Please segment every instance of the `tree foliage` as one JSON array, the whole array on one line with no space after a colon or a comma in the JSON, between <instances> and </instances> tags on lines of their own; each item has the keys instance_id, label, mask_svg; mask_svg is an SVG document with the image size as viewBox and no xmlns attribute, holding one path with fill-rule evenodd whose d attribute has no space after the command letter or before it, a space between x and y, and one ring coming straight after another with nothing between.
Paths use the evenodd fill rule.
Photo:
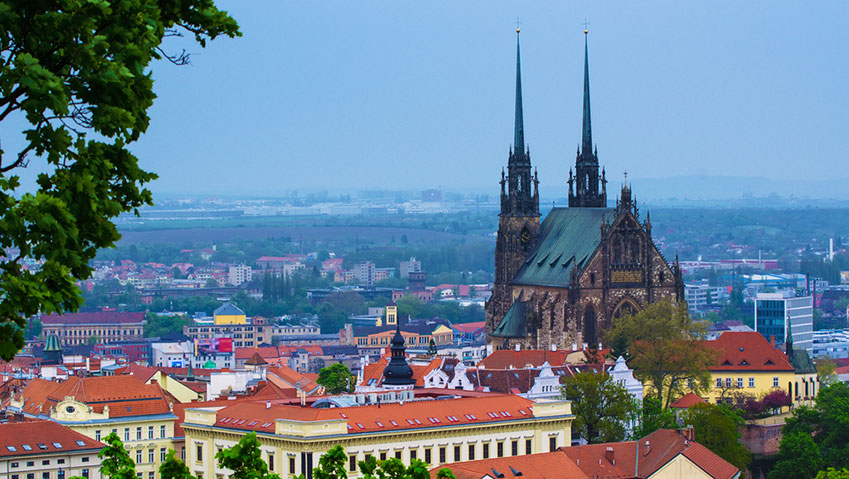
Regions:
<instances>
[{"instance_id":1,"label":"tree foliage","mask_svg":"<svg viewBox=\"0 0 849 479\"><path fill-rule=\"evenodd\" d=\"M0 248L11 253L0 266L0 357L10 360L23 345L27 317L37 314L78 310L83 300L75 281L88 278L93 270L90 264L98 249L113 245L120 236L111 219L152 202L151 192L143 186L156 176L142 169L128 147L147 130L149 122L148 111L155 97L150 62L165 56L178 64L187 62L185 54L166 56L160 45L165 37L188 33L202 46L219 35L236 36L240 34L235 20L214 6L213 0L126 0L112 3L104 0L0 0L0 123L22 122L28 124L20 135L1 145L16 151L0 151ZM35 157L42 164L35 191L21 192L19 172ZM24 259L43 261L39 269L25 269Z\"/></svg>"},{"instance_id":2,"label":"tree foliage","mask_svg":"<svg viewBox=\"0 0 849 479\"><path fill-rule=\"evenodd\" d=\"M160 479L195 479L186 464L181 460L176 457L175 450L169 449L165 461L159 466L159 473Z\"/></svg>"},{"instance_id":3,"label":"tree foliage","mask_svg":"<svg viewBox=\"0 0 849 479\"><path fill-rule=\"evenodd\" d=\"M101 461L100 472L103 477L111 479L136 479L135 464L116 433L112 432L104 438L103 442L107 445L97 454Z\"/></svg>"},{"instance_id":4,"label":"tree foliage","mask_svg":"<svg viewBox=\"0 0 849 479\"><path fill-rule=\"evenodd\" d=\"M324 387L327 394L339 394L347 392L353 392L356 380L347 366L341 363L335 363L320 370L316 382Z\"/></svg>"},{"instance_id":5,"label":"tree foliage","mask_svg":"<svg viewBox=\"0 0 849 479\"><path fill-rule=\"evenodd\" d=\"M267 464L262 458L259 441L255 432L250 432L241 438L237 444L229 448L223 449L216 453L215 457L218 461L219 466L231 470L229 477L236 479L280 479L278 474L269 472Z\"/></svg>"},{"instance_id":6,"label":"tree foliage","mask_svg":"<svg viewBox=\"0 0 849 479\"><path fill-rule=\"evenodd\" d=\"M190 317L183 315L163 316L153 313L147 313L144 328L144 337L161 337L169 333L174 333L183 334L183 326L189 326L194 323Z\"/></svg>"},{"instance_id":7,"label":"tree foliage","mask_svg":"<svg viewBox=\"0 0 849 479\"><path fill-rule=\"evenodd\" d=\"M612 330L607 333L605 339L608 344L620 344L624 341L628 343L627 353L632 358L629 365L634 369L635 377L648 385L652 396L659 399L664 408L668 407L671 401L685 393L691 383L695 393L711 390L711 376L708 368L716 361L717 352L706 345L701 339L705 331L705 324L691 320L687 315L686 303L673 304L667 300L651 304L634 316L626 315L615 319Z\"/></svg>"},{"instance_id":8,"label":"tree foliage","mask_svg":"<svg viewBox=\"0 0 849 479\"><path fill-rule=\"evenodd\" d=\"M668 408L664 409L658 399L651 397L646 397L639 404L634 407L635 418L636 425L631 434L632 439L638 439L646 436L659 429L677 429L678 425L672 410Z\"/></svg>"},{"instance_id":9,"label":"tree foliage","mask_svg":"<svg viewBox=\"0 0 849 479\"><path fill-rule=\"evenodd\" d=\"M815 479L849 479L849 469L845 468L839 470L834 468L829 467L829 469L818 472Z\"/></svg>"},{"instance_id":10,"label":"tree foliage","mask_svg":"<svg viewBox=\"0 0 849 479\"><path fill-rule=\"evenodd\" d=\"M624 386L615 382L610 375L602 372L583 372L567 379L562 388L562 396L572 401L572 413L576 416L573 425L573 430L578 432L583 439L590 443L615 442L623 440L626 434L626 423L633 413L634 404L632 398Z\"/></svg>"},{"instance_id":11,"label":"tree foliage","mask_svg":"<svg viewBox=\"0 0 849 479\"><path fill-rule=\"evenodd\" d=\"M820 389L814 408L802 407L796 409L782 430L783 438L779 448L779 458L774 471L776 475L770 474L770 479L790 477L794 470L805 472L792 477L811 478L824 467L844 468L849 467L849 385L841 382L835 382ZM820 458L818 463L813 457Z\"/></svg>"},{"instance_id":12,"label":"tree foliage","mask_svg":"<svg viewBox=\"0 0 849 479\"><path fill-rule=\"evenodd\" d=\"M742 471L745 471L751 461L751 455L745 447L739 441L741 434L737 429L744 424L743 419L734 411L723 405L713 405L701 403L689 408L684 417L684 423L693 426L696 440L703 445Z\"/></svg>"},{"instance_id":13,"label":"tree foliage","mask_svg":"<svg viewBox=\"0 0 849 479\"><path fill-rule=\"evenodd\" d=\"M375 457L370 456L365 460L358 461L358 466L361 477L365 479L429 479L430 475L426 463L417 459L412 460L410 466L405 466L402 461L394 457L379 462ZM342 446L338 445L332 448L322 455L319 461L318 467L313 469L312 474L315 479L347 479L347 471L346 466L348 457ZM443 468L439 470L436 476L442 479L456 479L449 469ZM304 479L303 475L295 476L295 479Z\"/></svg>"}]
</instances>

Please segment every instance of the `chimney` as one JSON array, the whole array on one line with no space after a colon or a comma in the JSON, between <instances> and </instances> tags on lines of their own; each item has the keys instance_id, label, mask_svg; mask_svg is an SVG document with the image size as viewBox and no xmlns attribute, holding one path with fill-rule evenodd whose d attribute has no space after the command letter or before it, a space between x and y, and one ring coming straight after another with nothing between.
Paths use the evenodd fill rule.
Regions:
<instances>
[{"instance_id":1,"label":"chimney","mask_svg":"<svg viewBox=\"0 0 849 479\"><path fill-rule=\"evenodd\" d=\"M612 446L607 446L605 452L605 457L611 464L615 466L615 463L614 450Z\"/></svg>"},{"instance_id":2,"label":"chimney","mask_svg":"<svg viewBox=\"0 0 849 479\"><path fill-rule=\"evenodd\" d=\"M644 457L648 455L650 453L651 449L650 441L648 440L646 440L644 444L644 450L643 455Z\"/></svg>"},{"instance_id":3,"label":"chimney","mask_svg":"<svg viewBox=\"0 0 849 479\"><path fill-rule=\"evenodd\" d=\"M678 432L688 441L693 441L695 440L694 435L694 429L692 425L688 425L678 430L680 431Z\"/></svg>"}]
</instances>

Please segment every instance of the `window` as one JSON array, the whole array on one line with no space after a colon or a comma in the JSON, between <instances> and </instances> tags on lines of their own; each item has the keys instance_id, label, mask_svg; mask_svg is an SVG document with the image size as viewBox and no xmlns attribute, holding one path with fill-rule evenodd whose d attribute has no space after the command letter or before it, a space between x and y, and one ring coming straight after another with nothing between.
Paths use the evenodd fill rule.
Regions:
<instances>
[{"instance_id":1,"label":"window","mask_svg":"<svg viewBox=\"0 0 849 479\"><path fill-rule=\"evenodd\" d=\"M154 427L152 426L148 426L148 439L153 439L154 437Z\"/></svg>"},{"instance_id":2,"label":"window","mask_svg":"<svg viewBox=\"0 0 849 479\"><path fill-rule=\"evenodd\" d=\"M417 459L417 449L411 449L410 452L410 459L411 461L415 459Z\"/></svg>"},{"instance_id":3,"label":"window","mask_svg":"<svg viewBox=\"0 0 849 479\"><path fill-rule=\"evenodd\" d=\"M17 474L13 474L9 477L11 477L11 479L19 479L19 475Z\"/></svg>"},{"instance_id":4,"label":"window","mask_svg":"<svg viewBox=\"0 0 849 479\"><path fill-rule=\"evenodd\" d=\"M289 456L289 473L293 475L296 469L295 458L294 456Z\"/></svg>"},{"instance_id":5,"label":"window","mask_svg":"<svg viewBox=\"0 0 849 479\"><path fill-rule=\"evenodd\" d=\"M96 430L95 433L95 439L96 441L100 441L101 439L101 432L100 430Z\"/></svg>"},{"instance_id":6,"label":"window","mask_svg":"<svg viewBox=\"0 0 849 479\"><path fill-rule=\"evenodd\" d=\"M518 440L513 440L511 444L511 455L513 456L517 456L518 454Z\"/></svg>"},{"instance_id":7,"label":"window","mask_svg":"<svg viewBox=\"0 0 849 479\"><path fill-rule=\"evenodd\" d=\"M22 444L21 448L22 447L25 451L31 451L32 449L30 445L28 444Z\"/></svg>"},{"instance_id":8,"label":"window","mask_svg":"<svg viewBox=\"0 0 849 479\"><path fill-rule=\"evenodd\" d=\"M27 461L26 464L27 467L34 467L34 461Z\"/></svg>"},{"instance_id":9,"label":"window","mask_svg":"<svg viewBox=\"0 0 849 479\"><path fill-rule=\"evenodd\" d=\"M129 428L125 428L124 431L124 439L125 441L129 441L130 439L130 432Z\"/></svg>"},{"instance_id":10,"label":"window","mask_svg":"<svg viewBox=\"0 0 849 479\"><path fill-rule=\"evenodd\" d=\"M552 435L549 439L549 447L552 452L556 450L557 448L557 437Z\"/></svg>"},{"instance_id":11,"label":"window","mask_svg":"<svg viewBox=\"0 0 849 479\"><path fill-rule=\"evenodd\" d=\"M532 439L527 439L526 442L526 447L525 454L532 454Z\"/></svg>"},{"instance_id":12,"label":"window","mask_svg":"<svg viewBox=\"0 0 849 479\"><path fill-rule=\"evenodd\" d=\"M439 450L439 463L441 464L445 463L447 459L446 448L447 447L440 447Z\"/></svg>"},{"instance_id":13,"label":"window","mask_svg":"<svg viewBox=\"0 0 849 479\"><path fill-rule=\"evenodd\" d=\"M737 380L737 388L743 388L744 386L744 378L740 377L738 377Z\"/></svg>"},{"instance_id":14,"label":"window","mask_svg":"<svg viewBox=\"0 0 849 479\"><path fill-rule=\"evenodd\" d=\"M454 462L460 462L461 460L461 446L457 445L459 446L454 446L454 459L453 457Z\"/></svg>"},{"instance_id":15,"label":"window","mask_svg":"<svg viewBox=\"0 0 849 479\"><path fill-rule=\"evenodd\" d=\"M43 466L50 465L50 460L42 460L42 463L41 463Z\"/></svg>"},{"instance_id":16,"label":"window","mask_svg":"<svg viewBox=\"0 0 849 479\"><path fill-rule=\"evenodd\" d=\"M136 451L136 464L138 464L142 463L142 450L140 449Z\"/></svg>"},{"instance_id":17,"label":"window","mask_svg":"<svg viewBox=\"0 0 849 479\"><path fill-rule=\"evenodd\" d=\"M137 427L136 430L136 440L142 440L142 429L141 427Z\"/></svg>"},{"instance_id":18,"label":"window","mask_svg":"<svg viewBox=\"0 0 849 479\"><path fill-rule=\"evenodd\" d=\"M715 381L715 387L718 388L722 388L722 378L716 378Z\"/></svg>"},{"instance_id":19,"label":"window","mask_svg":"<svg viewBox=\"0 0 849 479\"><path fill-rule=\"evenodd\" d=\"M749 377L748 380L748 387L750 388L754 388L755 386L755 378L753 377Z\"/></svg>"},{"instance_id":20,"label":"window","mask_svg":"<svg viewBox=\"0 0 849 479\"><path fill-rule=\"evenodd\" d=\"M57 459L57 464L65 464L65 460L64 458L61 458Z\"/></svg>"},{"instance_id":21,"label":"window","mask_svg":"<svg viewBox=\"0 0 849 479\"><path fill-rule=\"evenodd\" d=\"M401 459L402 457L402 452L401 450L397 450L396 452L395 450L395 458L397 459Z\"/></svg>"},{"instance_id":22,"label":"window","mask_svg":"<svg viewBox=\"0 0 849 479\"><path fill-rule=\"evenodd\" d=\"M17 462L11 462L10 465L11 468L15 468L19 467L19 463Z\"/></svg>"},{"instance_id":23,"label":"window","mask_svg":"<svg viewBox=\"0 0 849 479\"><path fill-rule=\"evenodd\" d=\"M81 470L81 476L84 478L88 479L89 477L89 469L86 468Z\"/></svg>"},{"instance_id":24,"label":"window","mask_svg":"<svg viewBox=\"0 0 849 479\"><path fill-rule=\"evenodd\" d=\"M268 460L267 462L269 471L272 471L273 473L274 467L274 455L273 453L269 453L268 456Z\"/></svg>"},{"instance_id":25,"label":"window","mask_svg":"<svg viewBox=\"0 0 849 479\"><path fill-rule=\"evenodd\" d=\"M774 377L773 380L773 387L777 388L778 386L779 388L779 379L778 377Z\"/></svg>"},{"instance_id":26,"label":"window","mask_svg":"<svg viewBox=\"0 0 849 479\"><path fill-rule=\"evenodd\" d=\"M197 444L196 447L196 462L202 462L203 460L203 448L202 444Z\"/></svg>"},{"instance_id":27,"label":"window","mask_svg":"<svg viewBox=\"0 0 849 479\"><path fill-rule=\"evenodd\" d=\"M432 451L429 447L424 450L424 461L429 464L431 464L432 458Z\"/></svg>"},{"instance_id":28,"label":"window","mask_svg":"<svg viewBox=\"0 0 849 479\"><path fill-rule=\"evenodd\" d=\"M154 463L155 461L154 457L155 453L155 450L153 449L149 449L148 452L148 462L150 463Z\"/></svg>"},{"instance_id":29,"label":"window","mask_svg":"<svg viewBox=\"0 0 849 479\"><path fill-rule=\"evenodd\" d=\"M380 460L379 458L380 461L385 461L387 458L387 453L385 452L380 452L379 456Z\"/></svg>"},{"instance_id":30,"label":"window","mask_svg":"<svg viewBox=\"0 0 849 479\"><path fill-rule=\"evenodd\" d=\"M48 471L44 471L46 472L42 472L42 479L50 479L50 472Z\"/></svg>"},{"instance_id":31,"label":"window","mask_svg":"<svg viewBox=\"0 0 849 479\"><path fill-rule=\"evenodd\" d=\"M503 457L504 455L504 443L503 441L497 443L497 457Z\"/></svg>"},{"instance_id":32,"label":"window","mask_svg":"<svg viewBox=\"0 0 849 479\"><path fill-rule=\"evenodd\" d=\"M349 455L349 472L356 472L357 464L357 456L355 455Z\"/></svg>"},{"instance_id":33,"label":"window","mask_svg":"<svg viewBox=\"0 0 849 479\"><path fill-rule=\"evenodd\" d=\"M82 447L86 445L84 441L80 440L76 440L75 442L77 445Z\"/></svg>"},{"instance_id":34,"label":"window","mask_svg":"<svg viewBox=\"0 0 849 479\"><path fill-rule=\"evenodd\" d=\"M167 449L165 448L160 448L160 462L165 462L167 453Z\"/></svg>"},{"instance_id":35,"label":"window","mask_svg":"<svg viewBox=\"0 0 849 479\"><path fill-rule=\"evenodd\" d=\"M154 471L150 471L148 474L148 479L155 479L155 473Z\"/></svg>"},{"instance_id":36,"label":"window","mask_svg":"<svg viewBox=\"0 0 849 479\"><path fill-rule=\"evenodd\" d=\"M16 452L16 448L14 446L8 445L5 447L11 452Z\"/></svg>"},{"instance_id":37,"label":"window","mask_svg":"<svg viewBox=\"0 0 849 479\"><path fill-rule=\"evenodd\" d=\"M731 388L732 386L732 378L728 377L730 378L725 378L725 387L727 388Z\"/></svg>"},{"instance_id":38,"label":"window","mask_svg":"<svg viewBox=\"0 0 849 479\"><path fill-rule=\"evenodd\" d=\"M33 473L27 473L26 478L29 479L35 479L35 474Z\"/></svg>"},{"instance_id":39,"label":"window","mask_svg":"<svg viewBox=\"0 0 849 479\"><path fill-rule=\"evenodd\" d=\"M166 436L166 427L165 425L161 425L160 428L160 438L165 438Z\"/></svg>"},{"instance_id":40,"label":"window","mask_svg":"<svg viewBox=\"0 0 849 479\"><path fill-rule=\"evenodd\" d=\"M65 473L64 469L59 469L57 472L57 479L65 479Z\"/></svg>"},{"instance_id":41,"label":"window","mask_svg":"<svg viewBox=\"0 0 849 479\"><path fill-rule=\"evenodd\" d=\"M475 459L475 445L473 444L469 444L468 447L468 460L471 461Z\"/></svg>"},{"instance_id":42,"label":"window","mask_svg":"<svg viewBox=\"0 0 849 479\"><path fill-rule=\"evenodd\" d=\"M485 443L481 446L483 446L482 453L482 458L484 459L488 459L490 454L490 445L489 443Z\"/></svg>"},{"instance_id":43,"label":"window","mask_svg":"<svg viewBox=\"0 0 849 479\"><path fill-rule=\"evenodd\" d=\"M85 463L89 462L90 458L91 457L86 456L81 459L81 462Z\"/></svg>"}]
</instances>

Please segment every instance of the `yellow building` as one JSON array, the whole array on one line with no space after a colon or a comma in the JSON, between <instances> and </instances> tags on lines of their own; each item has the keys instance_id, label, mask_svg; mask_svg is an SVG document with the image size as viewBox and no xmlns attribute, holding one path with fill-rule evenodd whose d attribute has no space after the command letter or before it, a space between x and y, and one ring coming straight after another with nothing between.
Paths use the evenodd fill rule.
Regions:
<instances>
[{"instance_id":1,"label":"yellow building","mask_svg":"<svg viewBox=\"0 0 849 479\"><path fill-rule=\"evenodd\" d=\"M72 377L62 383L38 379L32 380L23 391L11 398L8 408L27 417L52 420L97 441L103 440L108 434L115 432L128 450L131 458L136 462L136 471L143 479L153 479L158 476L159 465L163 462L168 449L173 448L174 422L177 417L172 412L173 405L168 401L167 396L157 384L146 384L131 375L83 378Z\"/></svg>"},{"instance_id":2,"label":"yellow building","mask_svg":"<svg viewBox=\"0 0 849 479\"><path fill-rule=\"evenodd\" d=\"M219 468L214 458L217 451L234 445L246 432L255 431L261 444L262 455L272 471L286 478L299 473L310 479L321 455L336 445L342 445L349 456L349 477L358 477L357 462L370 456L381 460L396 456L406 463L416 458L433 465L491 457L515 456L550 451L570 445L572 416L569 401L533 401L518 396L475 393L466 393L468 397L438 399L434 396L411 399L401 402L358 406L348 398L328 398L325 403L315 402L312 407L272 404L272 402L243 400L226 407L186 408L183 426L186 444L186 464L199 479L224 479L229 471ZM388 397L393 393L381 393Z\"/></svg>"},{"instance_id":3,"label":"yellow building","mask_svg":"<svg viewBox=\"0 0 849 479\"><path fill-rule=\"evenodd\" d=\"M243 325L247 323L246 314L237 307L228 302L219 307L213 312L214 324L217 325Z\"/></svg>"},{"instance_id":4,"label":"yellow building","mask_svg":"<svg viewBox=\"0 0 849 479\"><path fill-rule=\"evenodd\" d=\"M711 390L700 394L701 398L710 403L717 403L729 400L735 393L742 393L759 398L773 391L780 389L788 392L796 404L808 397L815 396L817 389L815 369L812 380L810 372L798 374L787 355L777 349L758 332L735 332L724 332L716 340L706 342L710 347L718 352L718 359L715 365L710 368L711 378ZM807 387L808 394L802 395L794 393L799 389L797 382L804 383L801 389L803 394Z\"/></svg>"},{"instance_id":5,"label":"yellow building","mask_svg":"<svg viewBox=\"0 0 849 479\"><path fill-rule=\"evenodd\" d=\"M401 333L405 340L406 347L414 349L427 349L432 339L437 347L452 344L453 338L453 330L442 324L409 325L401 326ZM376 349L389 347L391 340L395 333L394 327L354 327L354 341L358 348Z\"/></svg>"}]
</instances>

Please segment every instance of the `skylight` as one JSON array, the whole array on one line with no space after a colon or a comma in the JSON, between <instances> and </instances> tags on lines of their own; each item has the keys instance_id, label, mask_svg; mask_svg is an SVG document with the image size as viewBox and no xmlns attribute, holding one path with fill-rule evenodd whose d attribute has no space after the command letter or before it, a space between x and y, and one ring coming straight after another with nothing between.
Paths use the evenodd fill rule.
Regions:
<instances>
[{"instance_id":1,"label":"skylight","mask_svg":"<svg viewBox=\"0 0 849 479\"><path fill-rule=\"evenodd\" d=\"M411 425L415 424L413 420L414 419L407 419L407 422Z\"/></svg>"},{"instance_id":2,"label":"skylight","mask_svg":"<svg viewBox=\"0 0 849 479\"><path fill-rule=\"evenodd\" d=\"M58 442L52 442L52 444L55 448L60 449L64 447Z\"/></svg>"},{"instance_id":3,"label":"skylight","mask_svg":"<svg viewBox=\"0 0 849 479\"><path fill-rule=\"evenodd\" d=\"M85 445L84 441L80 440L76 440L75 443L79 446L85 446Z\"/></svg>"},{"instance_id":4,"label":"skylight","mask_svg":"<svg viewBox=\"0 0 849 479\"><path fill-rule=\"evenodd\" d=\"M8 445L7 448L10 452L16 452L16 448L14 446Z\"/></svg>"},{"instance_id":5,"label":"skylight","mask_svg":"<svg viewBox=\"0 0 849 479\"><path fill-rule=\"evenodd\" d=\"M340 413L340 416L343 418L347 419L349 417L344 413Z\"/></svg>"},{"instance_id":6,"label":"skylight","mask_svg":"<svg viewBox=\"0 0 849 479\"><path fill-rule=\"evenodd\" d=\"M357 426L361 429L365 429L365 427L360 423L356 423Z\"/></svg>"},{"instance_id":7,"label":"skylight","mask_svg":"<svg viewBox=\"0 0 849 479\"><path fill-rule=\"evenodd\" d=\"M379 426L377 427L383 428L384 426L380 421L376 421L376 424Z\"/></svg>"},{"instance_id":8,"label":"skylight","mask_svg":"<svg viewBox=\"0 0 849 479\"><path fill-rule=\"evenodd\" d=\"M38 448L42 450L47 450L48 448L46 444L41 443L37 443Z\"/></svg>"},{"instance_id":9,"label":"skylight","mask_svg":"<svg viewBox=\"0 0 849 479\"><path fill-rule=\"evenodd\" d=\"M30 445L28 444L24 444L23 443L22 448L27 451L31 451L32 449Z\"/></svg>"},{"instance_id":10,"label":"skylight","mask_svg":"<svg viewBox=\"0 0 849 479\"><path fill-rule=\"evenodd\" d=\"M390 420L390 424L392 424L392 425L397 427L398 425L398 423L396 421L392 420Z\"/></svg>"}]
</instances>

